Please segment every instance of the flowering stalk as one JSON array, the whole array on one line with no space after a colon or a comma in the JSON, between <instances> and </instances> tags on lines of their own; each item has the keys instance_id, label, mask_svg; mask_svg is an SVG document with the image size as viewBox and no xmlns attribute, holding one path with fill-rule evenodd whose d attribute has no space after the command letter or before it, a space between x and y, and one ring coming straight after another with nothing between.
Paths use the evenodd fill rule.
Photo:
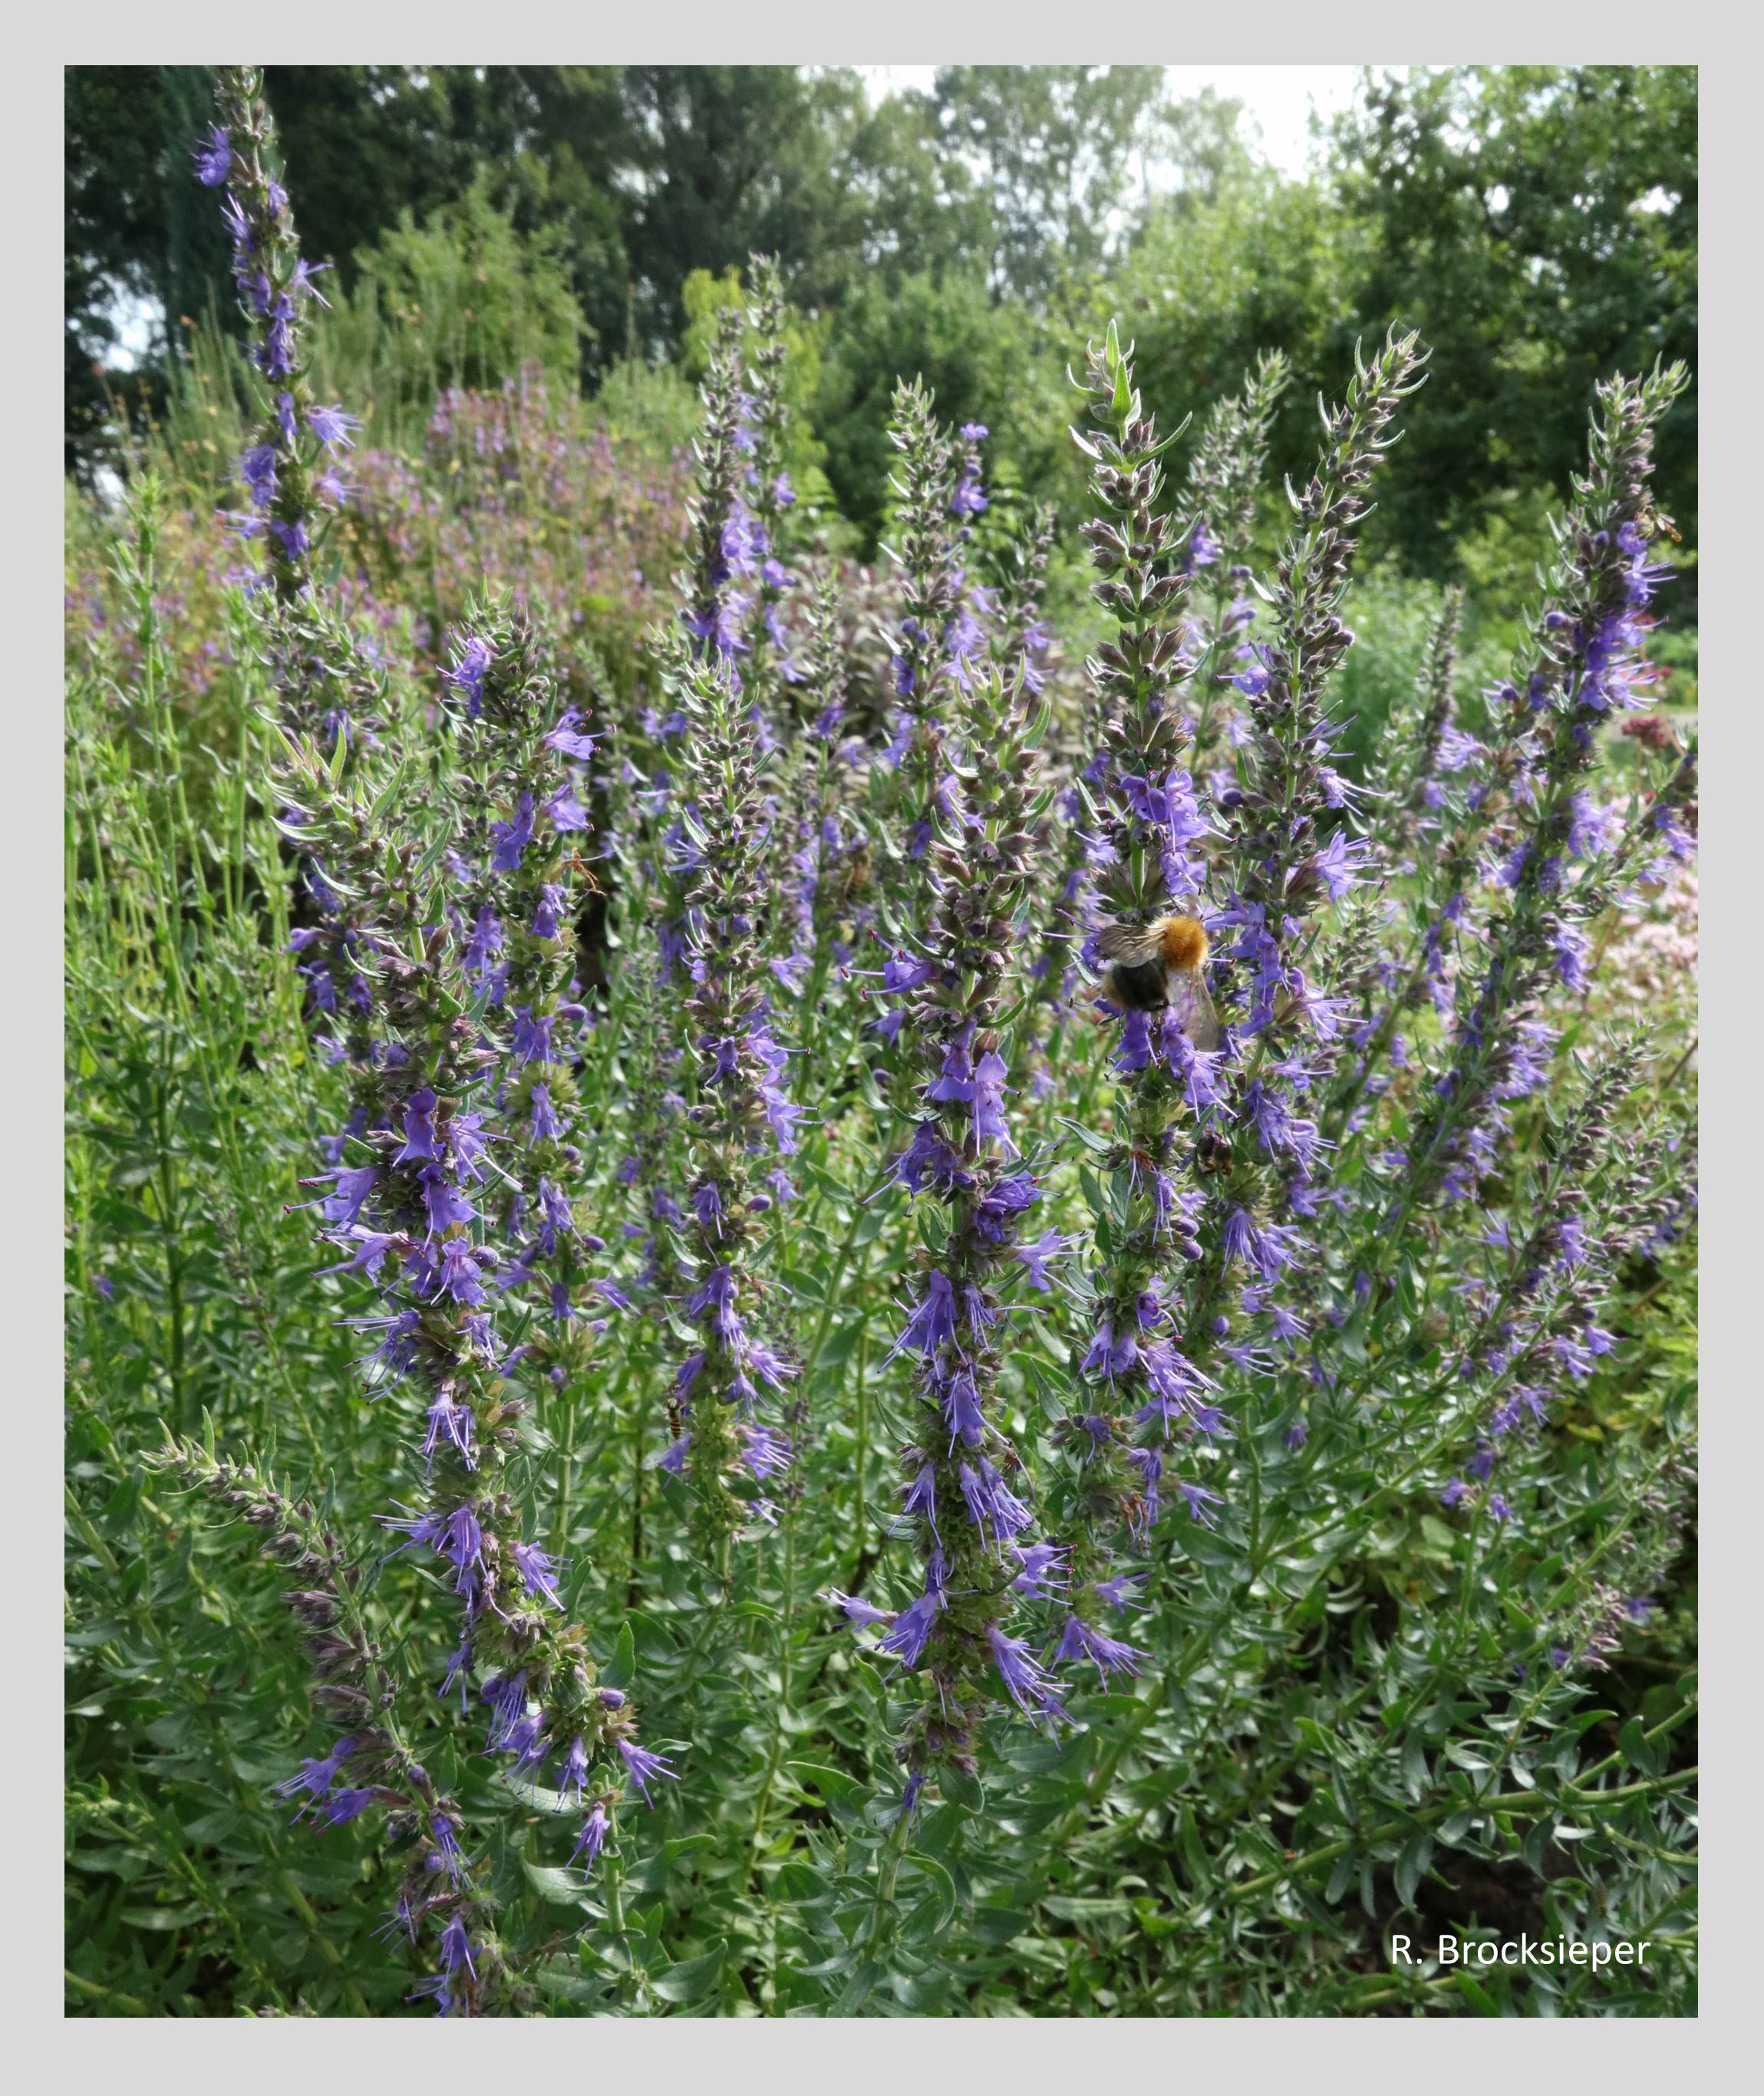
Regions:
<instances>
[{"instance_id":1,"label":"flowering stalk","mask_svg":"<svg viewBox=\"0 0 1764 2096\"><path fill-rule=\"evenodd\" d=\"M1036 504L1006 543L1000 560L997 579L989 593L992 617L990 638L992 657L1010 682L1020 667L1026 693L1035 697L1045 688L1052 635L1043 616L1047 570L1055 536L1056 512L1051 504Z\"/></svg>"},{"instance_id":2,"label":"flowering stalk","mask_svg":"<svg viewBox=\"0 0 1764 2096\"><path fill-rule=\"evenodd\" d=\"M664 1461L692 1479L698 1526L727 1579L729 1544L750 1510L730 1487L738 1471L760 1484L789 1461L789 1447L756 1417L760 1385L780 1391L795 1371L753 1327L766 1286L756 1269L769 1210L790 1189L781 1166L760 1186L756 1164L795 1151L797 1111L784 1086L786 1054L776 1038L762 960L767 918L766 818L759 780L757 727L725 668L697 661L687 666L677 688L691 726L686 740L689 797L682 819L687 958L693 988L686 1006L693 1082L688 1116L693 1288L683 1307L698 1335L673 1386L687 1428ZM770 1505L761 1496L753 1509L766 1518Z\"/></svg>"},{"instance_id":3,"label":"flowering stalk","mask_svg":"<svg viewBox=\"0 0 1764 2096\"><path fill-rule=\"evenodd\" d=\"M1357 945L1358 957L1342 968L1336 986L1358 1016L1338 1041L1318 1119L1326 1142L1333 1147L1344 1128L1353 1133L1367 1123L1369 1103L1387 1089L1392 1068L1407 1068L1406 1044L1397 1028L1427 993L1449 1004L1445 980L1452 934L1463 915L1464 892L1475 870L1474 839L1482 827L1474 814L1487 797L1487 785L1461 790L1453 776L1485 751L1454 726L1453 675L1464 593L1455 587L1444 592L1409 706L1394 710L1382 740L1384 755L1369 795L1384 811L1378 849L1392 871L1409 877L1422 873L1418 845L1427 842L1426 869L1407 906L1414 924L1409 953L1399 959L1386 951L1368 924L1340 944Z\"/></svg>"},{"instance_id":4,"label":"flowering stalk","mask_svg":"<svg viewBox=\"0 0 1764 2096\"><path fill-rule=\"evenodd\" d=\"M689 509L693 557L690 569L677 578L683 601L683 623L695 657L734 670L737 657L748 649L743 627L749 602L737 587L757 568L751 522L740 494L744 478L740 349L743 320L739 312L726 309L720 312L700 396L704 406L700 432L694 448L697 465L696 487Z\"/></svg>"},{"instance_id":5,"label":"flowering stalk","mask_svg":"<svg viewBox=\"0 0 1764 2096\"><path fill-rule=\"evenodd\" d=\"M984 505L975 465L956 480L951 446L934 417L930 395L917 381L897 383L888 437L901 462L891 483L895 492L891 555L900 568L904 614L892 643L892 666L901 718L889 754L899 764L906 854L919 867L909 915L912 922L925 921L926 858L939 817L947 819L954 809L945 724L951 690L968 688L967 658L980 637L965 599L957 541L976 501Z\"/></svg>"},{"instance_id":6,"label":"flowering stalk","mask_svg":"<svg viewBox=\"0 0 1764 2096\"><path fill-rule=\"evenodd\" d=\"M373 725L385 705L385 678L347 624L329 602L309 592L285 602L271 599L258 605L255 637L262 647L281 734L302 748L328 747L338 779L384 780L393 771ZM363 902L349 884L346 865L336 863L316 836L301 839L296 858L307 923L295 925L289 940L303 980L315 1046L328 1063L366 1059L372 1041L374 965ZM284 810L283 823L299 826L299 810Z\"/></svg>"},{"instance_id":7,"label":"flowering stalk","mask_svg":"<svg viewBox=\"0 0 1764 2096\"><path fill-rule=\"evenodd\" d=\"M1388 753L1380 787L1392 814L1383 826L1382 843L1393 862L1400 865L1444 803L1444 790L1439 776L1442 760L1455 753L1445 743L1456 710L1453 686L1464 598L1461 587L1448 588L1430 632L1411 706L1392 711L1383 744Z\"/></svg>"},{"instance_id":8,"label":"flowering stalk","mask_svg":"<svg viewBox=\"0 0 1764 2096\"><path fill-rule=\"evenodd\" d=\"M830 878L854 845L842 831L842 784L846 767L842 743L846 702L846 672L841 625L843 601L830 568L817 576L808 610L807 646L797 688L812 708L792 749L788 775L792 851L785 881L791 908L779 913L778 944L789 938L789 954L771 963L773 972L794 992L824 984L843 898Z\"/></svg>"},{"instance_id":9,"label":"flowering stalk","mask_svg":"<svg viewBox=\"0 0 1764 2096\"><path fill-rule=\"evenodd\" d=\"M205 186L226 188L224 212L233 244L233 273L267 397L258 440L240 462L250 509L237 521L242 536L264 539L269 574L277 597L285 603L298 595L308 581L311 531L320 503L340 508L345 493L334 461L351 443L356 418L316 400L304 359L304 320L307 299L325 303L312 285L313 269L299 255L288 197L277 176L274 131L256 67L218 68L216 87L218 122L195 155L196 173Z\"/></svg>"},{"instance_id":10,"label":"flowering stalk","mask_svg":"<svg viewBox=\"0 0 1764 2096\"><path fill-rule=\"evenodd\" d=\"M1476 1318L1474 1342L1455 1366L1482 1404L1470 1474L1486 1481L1512 1440L1545 1424L1564 1377L1583 1382L1616 1343L1598 1321L1618 1269L1646 1243L1670 1209L1681 1178L1670 1155L1678 1140L1666 1124L1638 1133L1619 1124L1619 1111L1635 1089L1642 1056L1640 1040L1634 1033L1615 1041L1590 1072L1559 1128L1544 1129L1543 1165L1507 1203L1507 1214L1490 1216L1483 1241L1492 1253L1490 1272L1459 1282L1456 1290ZM1473 1487L1455 1477L1440 1496L1451 1507L1470 1496ZM1498 1492L1487 1499L1493 1519L1508 1519L1512 1510Z\"/></svg>"},{"instance_id":11,"label":"flowering stalk","mask_svg":"<svg viewBox=\"0 0 1764 2096\"><path fill-rule=\"evenodd\" d=\"M1274 413L1291 377L1287 357L1277 351L1261 353L1238 393L1216 402L1203 421L1187 475L1186 504L1196 517L1182 556L1183 566L1192 575L1209 571L1206 607L1190 616L1188 643L1200 695L1190 763L1198 775L1212 755L1215 734L1235 726L1217 702L1230 674L1223 666L1228 654L1247 657L1247 635L1256 616L1253 601L1244 593L1250 583L1257 500L1264 473Z\"/></svg>"},{"instance_id":12,"label":"flowering stalk","mask_svg":"<svg viewBox=\"0 0 1764 2096\"><path fill-rule=\"evenodd\" d=\"M1181 1351L1160 1277L1173 1257L1192 1256L1192 1197L1178 1193L1174 1173L1176 1122L1183 1110L1210 1100L1215 1058L1194 1049L1174 1011L1126 1011L1111 1066L1117 1081L1113 1142L1097 1138L1103 1179L1087 1181L1096 1223L1097 1267L1081 1284L1091 1329L1074 1368L1084 1383L1086 1409L1061 1423L1055 1439L1076 1458L1067 1514L1073 1539L1074 1613L1095 1627L1106 1603L1123 1605L1131 1589L1113 1573L1105 1531L1122 1521L1137 1535L1156 1518L1169 1442L1219 1426L1201 1378ZM1179 759L1185 741L1180 693L1188 670L1178 627L1169 622L1190 585L1178 557L1184 537L1161 504L1165 455L1180 430L1161 439L1133 385L1131 346L1123 350L1112 322L1103 344L1091 346L1083 386L1094 429L1074 437L1090 461L1096 516L1083 528L1100 579L1091 593L1116 623L1086 666L1095 689L1100 753L1078 781L1095 910L1105 922L1142 926L1168 907L1194 907L1205 870L1194 848L1208 831ZM1206 1496L1187 1487L1195 1511Z\"/></svg>"},{"instance_id":13,"label":"flowering stalk","mask_svg":"<svg viewBox=\"0 0 1764 2096\"><path fill-rule=\"evenodd\" d=\"M652 627L646 639L653 676L664 692L675 688L687 660L712 663L742 689L738 657L750 650L746 624L751 602L739 587L759 567L755 523L742 499L747 472L743 456L753 439L743 419L741 353L743 320L740 312L725 308L719 313L705 378L700 387L701 421L695 446L695 487L688 505L691 563L674 576L680 601L677 626ZM677 769L656 766L647 801L661 849L643 871L648 878L639 891L656 922L664 978L671 977L681 961L683 929L677 872L684 854L684 822L691 811ZM687 716L675 705L664 716L650 709L644 723L659 740L684 739Z\"/></svg>"},{"instance_id":14,"label":"flowering stalk","mask_svg":"<svg viewBox=\"0 0 1764 2096\"><path fill-rule=\"evenodd\" d=\"M1012 923L1030 880L1038 789L1034 754L1041 723L1029 718L1021 679L1008 695L995 672L964 704L960 816L940 834L930 855L936 898L921 959L896 975L904 1022L898 1036L917 1080L918 1122L891 1175L915 1197L934 1197L943 1213L921 1227L929 1245L917 1300L895 1348L917 1360L919 1428L901 1452L906 1520L924 1561L922 1594L895 1615L835 1595L856 1622L888 1622L879 1647L924 1676L924 1699L898 1752L908 1768L907 1807L940 1765L973 1773L978 1728L1001 1684L1013 1702L1031 1718L1063 1718L1056 1684L1011 1626L1012 1595L1040 1600L1058 1583L1058 1552L1022 1540L1033 1517L1019 1493L1027 1471L1000 1417L995 1392L1004 1304L997 1282L1021 1269L1035 1288L1048 1289L1048 1263L1066 1248L1055 1232L1020 1243L1021 1220L1042 1194L1012 1138L1004 1107L1007 1069L998 1028Z\"/></svg>"},{"instance_id":15,"label":"flowering stalk","mask_svg":"<svg viewBox=\"0 0 1764 2096\"><path fill-rule=\"evenodd\" d=\"M1083 823L1083 800L1075 784L1058 791L1051 816L1043 820L1037 857L1043 876L1018 926L1019 937L1034 954L1023 968L1031 1021L1043 1030L1021 1036L1031 1093L1039 1100L1056 1089L1054 1073L1074 1012L1074 995L1080 980L1074 956L1082 923L1095 912L1089 886L1089 855Z\"/></svg>"},{"instance_id":16,"label":"flowering stalk","mask_svg":"<svg viewBox=\"0 0 1764 2096\"><path fill-rule=\"evenodd\" d=\"M782 605L793 579L782 563L783 519L797 499L783 462L789 414L783 390L785 301L777 259L756 255L751 260L750 274L755 292L747 310L751 347L738 441L747 452L746 513L748 558L752 561L755 586L747 623L749 696L764 711L775 705L777 683L795 684L800 678L783 622Z\"/></svg>"},{"instance_id":17,"label":"flowering stalk","mask_svg":"<svg viewBox=\"0 0 1764 2096\"><path fill-rule=\"evenodd\" d=\"M676 1134L685 1111L685 1101L675 1085L682 1056L654 945L644 939L626 958L625 974L630 998L630 1045L627 1061L627 1147L616 1172L619 1183L630 1190L634 1215L624 1228L642 1263L634 1283L646 1307L656 1308L679 1292L682 1278L672 1233L684 1225L684 1214L669 1188L678 1182L674 1174Z\"/></svg>"},{"instance_id":18,"label":"flowering stalk","mask_svg":"<svg viewBox=\"0 0 1764 2096\"><path fill-rule=\"evenodd\" d=\"M579 854L589 830L581 770L596 747L574 707L560 710L550 648L534 626L494 605L468 617L446 679L455 708L465 817L464 909L457 924L464 964L486 1009L508 1028L507 1066L494 1096L490 1124L504 1167L490 1199L501 1232L520 1246L516 1265L499 1285L536 1284L545 1299L552 1333L530 1347L529 1357L560 1386L583 1361L586 1242L575 1224L569 1191L581 1168L579 1103L566 1031L586 1015L573 999L576 914L587 877Z\"/></svg>"},{"instance_id":19,"label":"flowering stalk","mask_svg":"<svg viewBox=\"0 0 1764 2096\"><path fill-rule=\"evenodd\" d=\"M1253 539L1256 504L1265 464L1274 413L1291 378L1290 362L1278 350L1262 352L1244 375L1241 391L1218 400L1203 419L1187 475L1187 501L1198 520L1183 555L1191 573L1209 565L1226 574L1249 560Z\"/></svg>"},{"instance_id":20,"label":"flowering stalk","mask_svg":"<svg viewBox=\"0 0 1764 2096\"><path fill-rule=\"evenodd\" d=\"M1346 802L1346 788L1327 762L1335 729L1322 708L1326 683L1352 639L1338 615L1373 472L1391 443L1397 406L1420 383L1417 338L1392 335L1370 365L1359 357L1344 403L1325 415L1326 447L1309 484L1292 498L1298 523L1276 572L1273 631L1237 683L1248 698L1252 736L1240 762L1241 784L1229 795L1228 906L1215 921L1237 929L1230 955L1250 972L1246 1007L1230 1035L1235 1050L1226 1085L1200 1120L1195 1155L1207 1186L1196 1231L1200 1250L1184 1311L1188 1347L1203 1356L1226 1335L1232 1269L1244 1268L1249 1283L1238 1308L1274 1318L1269 1335L1283 1348L1303 1334L1291 1309L1268 1295L1304 1250L1300 1226L1317 1211L1311 1175L1320 1147L1317 1124L1302 1111L1318 1072L1297 1037L1302 1026L1327 1043L1339 1024L1335 1004L1306 979L1303 965L1319 936L1318 910L1352 891L1370 849L1338 827L1324 841L1322 823ZM1252 1360L1242 1340L1224 1349L1247 1369Z\"/></svg>"},{"instance_id":21,"label":"flowering stalk","mask_svg":"<svg viewBox=\"0 0 1764 2096\"><path fill-rule=\"evenodd\" d=\"M1694 791L1695 754L1685 758L1644 816L1625 829L1619 810L1596 806L1582 784L1595 756L1596 733L1613 714L1644 702L1649 674L1641 650L1651 595L1662 570L1648 558L1657 520L1649 491L1653 429L1688 381L1676 365L1639 383L1619 378L1600 387L1588 468L1562 526L1550 605L1539 622L1535 662L1522 694L1511 683L1496 695L1514 726L1509 771L1518 819L1504 832L1497 880L1512 899L1488 928L1489 958L1472 994L1461 998L1453 1050L1410 1133L1405 1179L1389 1217L1393 1235L1416 1203L1466 1196L1489 1165L1506 1122L1506 1103L1535 1088L1545 1041L1531 1013L1552 976L1575 988L1583 985L1588 946L1582 927L1605 907L1629 878L1661 854L1683 857L1690 847L1679 817Z\"/></svg>"},{"instance_id":22,"label":"flowering stalk","mask_svg":"<svg viewBox=\"0 0 1764 2096\"><path fill-rule=\"evenodd\" d=\"M1074 797L1065 806L1053 800L1035 824L1034 873L1017 912L1012 941L1013 953L1034 954L1022 968L1033 1006L1053 1006L1045 1037L1024 1028L1017 1038L1018 1054L1038 1098L1052 1089L1048 1063L1063 1011L1063 996L1083 857ZM988 646L1008 686L1020 676L1027 696L1038 696L1046 688L1053 636L1041 617L1047 569L1057 519L1052 504L1037 504L1007 540L999 559L997 579L987 595L992 612Z\"/></svg>"},{"instance_id":23,"label":"flowering stalk","mask_svg":"<svg viewBox=\"0 0 1764 2096\"><path fill-rule=\"evenodd\" d=\"M166 1446L147 1461L244 1520L263 1535L260 1553L298 1584L284 1598L303 1631L316 1679L312 1697L333 1722L348 1727L325 1757L306 1761L295 1775L276 1787L282 1796L299 1797L301 1814L319 1827L341 1825L373 1810L384 1814L391 1841L409 1843L390 1926L415 1945L425 1933L433 1937L439 1969L416 1990L435 1997L440 2013L530 2012L530 1991L516 1987L495 1929L496 1904L481 1885L480 1867L461 1847L464 1819L456 1801L438 1788L416 1756L399 1709L404 1687L385 1665L360 1602L361 1569L346 1560L339 1539L307 1500L293 1501L251 1468L217 1456L211 1445L168 1436Z\"/></svg>"}]
</instances>

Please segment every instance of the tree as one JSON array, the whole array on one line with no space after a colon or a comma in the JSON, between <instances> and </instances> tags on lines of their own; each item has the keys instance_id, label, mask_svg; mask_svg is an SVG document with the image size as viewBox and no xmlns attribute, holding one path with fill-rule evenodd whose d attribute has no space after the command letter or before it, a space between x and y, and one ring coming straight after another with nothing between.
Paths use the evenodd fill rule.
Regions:
<instances>
[{"instance_id":1,"label":"tree","mask_svg":"<svg viewBox=\"0 0 1764 2096\"><path fill-rule=\"evenodd\" d=\"M1697 181L1696 72L1691 67L1522 67L1365 76L1357 107L1334 125L1330 172L1344 208L1366 233L1354 304L1369 331L1392 321L1418 327L1433 350L1424 412L1416 413L1385 496L1386 531L1395 529L1412 564L1437 570L1451 559L1449 538L1434 526L1441 490L1451 491L1456 525L1520 472L1534 472L1561 491L1581 453L1594 383L1614 372L1643 373L1658 358L1696 363ZM1693 535L1696 509L1695 394L1681 403L1661 430L1657 478L1663 501Z\"/></svg>"},{"instance_id":2,"label":"tree","mask_svg":"<svg viewBox=\"0 0 1764 2096\"><path fill-rule=\"evenodd\" d=\"M862 247L865 221L862 199L847 191L838 173L865 114L861 85L849 70L809 73L788 67L625 67L622 87L632 142L624 222L647 337L656 347L676 343L686 318L681 292L687 275L700 267L717 276L757 251L777 255L794 295L809 306L830 301L842 290Z\"/></svg>"},{"instance_id":3,"label":"tree","mask_svg":"<svg viewBox=\"0 0 1764 2096\"><path fill-rule=\"evenodd\" d=\"M1146 66L975 67L940 68L932 93L946 181L954 195L967 189L983 201L988 218L987 269L994 295L1044 299L1063 273L1098 268L1122 232L1135 146L1145 133L1162 85L1162 68Z\"/></svg>"},{"instance_id":4,"label":"tree","mask_svg":"<svg viewBox=\"0 0 1764 2096\"><path fill-rule=\"evenodd\" d=\"M104 369L113 362L121 339L121 312L128 304L152 299L162 287L164 216L162 155L164 124L158 68L69 67L64 72L64 244L65 446L68 469L89 471L104 453L103 430L110 413Z\"/></svg>"},{"instance_id":5,"label":"tree","mask_svg":"<svg viewBox=\"0 0 1764 2096\"><path fill-rule=\"evenodd\" d=\"M998 305L977 269L858 282L834 317L816 407L816 425L828 448L825 471L843 515L858 526L866 553L878 543L895 457L886 435L896 377L921 377L935 397L935 415L948 427L973 420L999 434L987 450L992 473L1008 461L1012 477L1043 497L1065 493L1074 509L1082 493L1078 456L1067 432L1071 414L1061 347L1044 322L1017 304Z\"/></svg>"}]
</instances>

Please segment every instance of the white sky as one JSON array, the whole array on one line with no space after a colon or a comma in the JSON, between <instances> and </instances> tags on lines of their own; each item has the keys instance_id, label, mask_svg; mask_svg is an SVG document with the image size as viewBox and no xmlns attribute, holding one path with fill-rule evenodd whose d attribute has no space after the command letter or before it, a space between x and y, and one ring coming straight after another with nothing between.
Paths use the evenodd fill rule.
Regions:
<instances>
[{"instance_id":1,"label":"white sky","mask_svg":"<svg viewBox=\"0 0 1764 2096\"><path fill-rule=\"evenodd\" d=\"M1235 98L1245 104L1245 116L1260 130L1261 149L1271 164L1291 176L1304 172L1311 151L1308 121L1313 109L1324 120L1350 103L1359 68L1354 66L1270 65L1169 66L1164 68L1172 98L1187 99L1210 85L1222 98ZM878 101L892 89L930 88L936 68L930 66L878 66L859 68L873 101Z\"/></svg>"}]
</instances>

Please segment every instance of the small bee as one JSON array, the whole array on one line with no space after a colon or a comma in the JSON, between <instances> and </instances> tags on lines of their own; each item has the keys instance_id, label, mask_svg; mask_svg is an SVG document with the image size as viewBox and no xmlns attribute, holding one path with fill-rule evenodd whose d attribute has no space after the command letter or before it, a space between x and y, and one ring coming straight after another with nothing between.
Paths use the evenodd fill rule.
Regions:
<instances>
[{"instance_id":1,"label":"small bee","mask_svg":"<svg viewBox=\"0 0 1764 2096\"><path fill-rule=\"evenodd\" d=\"M842 901L847 901L864 893L870 885L873 867L870 849L867 843L860 839L853 846L846 860L843 871Z\"/></svg>"},{"instance_id":2,"label":"small bee","mask_svg":"<svg viewBox=\"0 0 1764 2096\"><path fill-rule=\"evenodd\" d=\"M1210 1129L1203 1132L1196 1144L1195 1162L1197 1170L1207 1173L1229 1172L1232 1167L1233 1154L1230 1142Z\"/></svg>"},{"instance_id":3,"label":"small bee","mask_svg":"<svg viewBox=\"0 0 1764 2096\"><path fill-rule=\"evenodd\" d=\"M1146 927L1108 925L1098 936L1098 953L1105 964L1100 987L1106 997L1126 1009L1148 1011L1173 1009L1182 1029L1196 1049L1209 1053L1220 1046L1221 1025L1202 976L1209 944L1204 928L1194 917L1164 915Z\"/></svg>"},{"instance_id":4,"label":"small bee","mask_svg":"<svg viewBox=\"0 0 1764 2096\"><path fill-rule=\"evenodd\" d=\"M684 1437L684 1421L680 1406L677 1400L670 1398L667 1407L669 1426L672 1439L677 1442Z\"/></svg>"}]
</instances>

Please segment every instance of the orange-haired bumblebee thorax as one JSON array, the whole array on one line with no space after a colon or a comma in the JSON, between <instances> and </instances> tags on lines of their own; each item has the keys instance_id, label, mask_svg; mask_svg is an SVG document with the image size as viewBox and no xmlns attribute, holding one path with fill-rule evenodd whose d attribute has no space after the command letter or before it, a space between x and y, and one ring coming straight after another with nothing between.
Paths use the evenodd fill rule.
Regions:
<instances>
[{"instance_id":1,"label":"orange-haired bumblebee thorax","mask_svg":"<svg viewBox=\"0 0 1764 2096\"><path fill-rule=\"evenodd\" d=\"M1168 915L1158 920L1161 958L1166 968L1178 973L1197 972L1205 961L1209 944L1205 929L1197 919L1184 915Z\"/></svg>"}]
</instances>

